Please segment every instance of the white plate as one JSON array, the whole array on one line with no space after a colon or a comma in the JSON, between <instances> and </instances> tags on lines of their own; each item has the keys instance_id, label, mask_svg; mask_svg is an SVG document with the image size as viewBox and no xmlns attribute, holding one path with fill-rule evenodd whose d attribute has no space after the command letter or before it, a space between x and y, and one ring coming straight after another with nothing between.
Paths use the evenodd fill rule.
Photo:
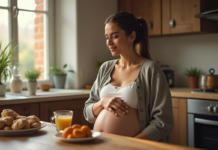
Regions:
<instances>
[{"instance_id":1,"label":"white plate","mask_svg":"<svg viewBox=\"0 0 218 150\"><path fill-rule=\"evenodd\" d=\"M3 135L9 136L14 135L22 135L29 134L33 133L46 126L47 124L44 122L40 121L41 123L41 127L37 128L24 129L20 130L0 130L0 136Z\"/></svg>"},{"instance_id":2,"label":"white plate","mask_svg":"<svg viewBox=\"0 0 218 150\"><path fill-rule=\"evenodd\" d=\"M62 133L58 133L54 135L54 138L56 138L65 142L81 142L88 141L92 140L101 136L101 133L97 131L93 131L92 129L92 137L81 138L77 138L67 139L62 137Z\"/></svg>"}]
</instances>

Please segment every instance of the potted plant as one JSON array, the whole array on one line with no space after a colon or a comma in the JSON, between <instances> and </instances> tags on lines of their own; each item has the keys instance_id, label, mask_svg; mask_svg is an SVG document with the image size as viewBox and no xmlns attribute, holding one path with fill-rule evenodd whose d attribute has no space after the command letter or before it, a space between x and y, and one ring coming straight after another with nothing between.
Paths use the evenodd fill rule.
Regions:
<instances>
[{"instance_id":1,"label":"potted plant","mask_svg":"<svg viewBox=\"0 0 218 150\"><path fill-rule=\"evenodd\" d=\"M199 86L199 77L202 73L203 75L203 71L200 69L196 67L191 67L190 69L186 69L185 74L187 77L188 75L189 87L192 88L198 88Z\"/></svg>"},{"instance_id":2,"label":"potted plant","mask_svg":"<svg viewBox=\"0 0 218 150\"><path fill-rule=\"evenodd\" d=\"M100 66L105 62L103 61L96 61L95 64L96 67L100 68Z\"/></svg>"},{"instance_id":3,"label":"potted plant","mask_svg":"<svg viewBox=\"0 0 218 150\"><path fill-rule=\"evenodd\" d=\"M31 68L31 69L26 71L25 73L25 77L28 79L27 86L29 93L29 95L34 95L36 94L37 84L37 80L41 74L41 72L42 72L40 68L38 69Z\"/></svg>"},{"instance_id":4,"label":"potted plant","mask_svg":"<svg viewBox=\"0 0 218 150\"><path fill-rule=\"evenodd\" d=\"M2 84L3 80L6 81L8 77L11 77L11 70L14 63L15 65L16 61L14 59L13 55L16 50L17 46L14 47L12 44L13 40L3 49L2 48L2 40L0 43L0 96L5 96L6 89L6 85ZM9 49L9 50L6 49L10 48Z\"/></svg>"},{"instance_id":5,"label":"potted plant","mask_svg":"<svg viewBox=\"0 0 218 150\"><path fill-rule=\"evenodd\" d=\"M63 67L63 69L58 68L56 65L50 66L49 69L49 76L53 76L53 80L55 88L58 88L63 89L65 87L65 83L67 74L67 72L74 73L74 71L72 70L67 70L66 72L67 64L64 64Z\"/></svg>"}]
</instances>

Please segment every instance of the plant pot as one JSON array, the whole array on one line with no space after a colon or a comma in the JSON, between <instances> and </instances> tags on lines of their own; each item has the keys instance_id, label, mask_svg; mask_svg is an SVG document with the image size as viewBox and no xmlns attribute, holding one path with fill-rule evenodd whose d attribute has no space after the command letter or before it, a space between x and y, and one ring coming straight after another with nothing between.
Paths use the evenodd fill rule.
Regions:
<instances>
[{"instance_id":1,"label":"plant pot","mask_svg":"<svg viewBox=\"0 0 218 150\"><path fill-rule=\"evenodd\" d=\"M64 89L65 86L66 76L53 76L53 79L55 88Z\"/></svg>"},{"instance_id":2,"label":"plant pot","mask_svg":"<svg viewBox=\"0 0 218 150\"><path fill-rule=\"evenodd\" d=\"M199 77L188 77L189 85L190 88L199 88Z\"/></svg>"},{"instance_id":3,"label":"plant pot","mask_svg":"<svg viewBox=\"0 0 218 150\"><path fill-rule=\"evenodd\" d=\"M38 82L27 82L27 86L29 94L30 95L36 95L37 83Z\"/></svg>"},{"instance_id":4,"label":"plant pot","mask_svg":"<svg viewBox=\"0 0 218 150\"><path fill-rule=\"evenodd\" d=\"M0 97L4 97L6 92L6 85L2 84L0 84Z\"/></svg>"}]
</instances>

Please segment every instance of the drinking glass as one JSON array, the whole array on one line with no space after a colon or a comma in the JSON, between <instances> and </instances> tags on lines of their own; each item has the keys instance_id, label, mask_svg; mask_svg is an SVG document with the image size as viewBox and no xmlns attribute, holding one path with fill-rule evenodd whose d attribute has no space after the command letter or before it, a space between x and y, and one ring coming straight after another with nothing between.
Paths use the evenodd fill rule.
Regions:
<instances>
[{"instance_id":1,"label":"drinking glass","mask_svg":"<svg viewBox=\"0 0 218 150\"><path fill-rule=\"evenodd\" d=\"M71 110L58 110L53 112L54 116L52 118L51 116L51 120L52 124L56 127L57 132L61 133L66 127L70 127L72 125L73 115L73 111Z\"/></svg>"}]
</instances>

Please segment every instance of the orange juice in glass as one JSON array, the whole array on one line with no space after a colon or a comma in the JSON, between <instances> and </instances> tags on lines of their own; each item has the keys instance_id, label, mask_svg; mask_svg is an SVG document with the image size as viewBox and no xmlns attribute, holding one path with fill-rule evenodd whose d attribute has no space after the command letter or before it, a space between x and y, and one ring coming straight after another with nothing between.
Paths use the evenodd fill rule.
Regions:
<instances>
[{"instance_id":1,"label":"orange juice in glass","mask_svg":"<svg viewBox=\"0 0 218 150\"><path fill-rule=\"evenodd\" d=\"M58 132L62 132L65 128L71 126L72 124L73 115L73 111L71 110L60 110L52 112L54 113L54 117L52 117L52 122Z\"/></svg>"}]
</instances>

